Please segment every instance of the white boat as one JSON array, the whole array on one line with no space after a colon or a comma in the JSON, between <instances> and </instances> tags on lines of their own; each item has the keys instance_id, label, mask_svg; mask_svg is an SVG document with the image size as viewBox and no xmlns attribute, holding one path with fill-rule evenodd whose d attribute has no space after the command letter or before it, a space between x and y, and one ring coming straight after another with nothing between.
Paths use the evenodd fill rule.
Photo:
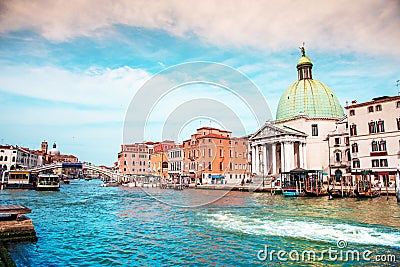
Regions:
<instances>
[{"instance_id":1,"label":"white boat","mask_svg":"<svg viewBox=\"0 0 400 267\"><path fill-rule=\"evenodd\" d=\"M130 182L126 185L128 185L128 187L136 187L136 183L134 182Z\"/></svg>"},{"instance_id":2,"label":"white boat","mask_svg":"<svg viewBox=\"0 0 400 267\"><path fill-rule=\"evenodd\" d=\"M106 182L104 182L99 186L104 187L114 187L119 186L119 183L117 181L113 180Z\"/></svg>"},{"instance_id":3,"label":"white boat","mask_svg":"<svg viewBox=\"0 0 400 267\"><path fill-rule=\"evenodd\" d=\"M50 174L39 174L38 177L36 188L37 191L55 191L59 190L60 186L59 176L58 175Z\"/></svg>"}]
</instances>

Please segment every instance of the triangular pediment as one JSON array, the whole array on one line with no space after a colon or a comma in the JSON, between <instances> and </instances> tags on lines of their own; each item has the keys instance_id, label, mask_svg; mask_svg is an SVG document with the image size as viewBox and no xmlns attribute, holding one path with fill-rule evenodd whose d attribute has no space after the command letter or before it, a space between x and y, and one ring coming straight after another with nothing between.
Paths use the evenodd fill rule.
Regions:
<instances>
[{"instance_id":1,"label":"triangular pediment","mask_svg":"<svg viewBox=\"0 0 400 267\"><path fill-rule=\"evenodd\" d=\"M274 136L287 134L288 132L284 130L277 127L270 122L266 122L256 133L252 135L250 139L254 139L270 137L274 137Z\"/></svg>"},{"instance_id":2,"label":"triangular pediment","mask_svg":"<svg viewBox=\"0 0 400 267\"><path fill-rule=\"evenodd\" d=\"M250 137L250 140L253 140L261 138L266 138L279 136L286 135L306 136L306 134L302 132L286 126L281 126L275 125L269 121L267 121L259 130Z\"/></svg>"}]
</instances>

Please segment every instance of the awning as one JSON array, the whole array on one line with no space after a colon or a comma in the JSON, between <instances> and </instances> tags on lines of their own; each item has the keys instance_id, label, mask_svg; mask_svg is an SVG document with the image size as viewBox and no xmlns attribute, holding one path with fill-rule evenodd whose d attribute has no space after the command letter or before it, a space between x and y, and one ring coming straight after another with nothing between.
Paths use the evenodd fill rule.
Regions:
<instances>
[{"instance_id":1,"label":"awning","mask_svg":"<svg viewBox=\"0 0 400 267\"><path fill-rule=\"evenodd\" d=\"M222 175L212 175L212 179L224 179L224 176Z\"/></svg>"},{"instance_id":2,"label":"awning","mask_svg":"<svg viewBox=\"0 0 400 267\"><path fill-rule=\"evenodd\" d=\"M322 172L322 175L328 175L328 173L326 172Z\"/></svg>"}]
</instances>

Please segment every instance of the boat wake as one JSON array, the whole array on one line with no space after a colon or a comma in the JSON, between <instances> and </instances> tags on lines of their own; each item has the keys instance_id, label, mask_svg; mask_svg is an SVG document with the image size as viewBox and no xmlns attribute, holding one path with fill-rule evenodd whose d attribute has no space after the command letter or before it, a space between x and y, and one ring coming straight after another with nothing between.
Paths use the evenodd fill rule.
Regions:
<instances>
[{"instance_id":1,"label":"boat wake","mask_svg":"<svg viewBox=\"0 0 400 267\"><path fill-rule=\"evenodd\" d=\"M317 222L313 217L313 221L302 221L291 219L275 219L271 217L263 219L241 216L225 212L225 213L206 214L206 221L213 227L225 230L252 235L269 236L275 236L297 238L306 239L312 241L320 241L337 244L338 240L343 240L349 243L388 246L400 248L400 232L392 229L377 228L376 226L363 226L347 224L341 224L326 222Z\"/></svg>"}]
</instances>

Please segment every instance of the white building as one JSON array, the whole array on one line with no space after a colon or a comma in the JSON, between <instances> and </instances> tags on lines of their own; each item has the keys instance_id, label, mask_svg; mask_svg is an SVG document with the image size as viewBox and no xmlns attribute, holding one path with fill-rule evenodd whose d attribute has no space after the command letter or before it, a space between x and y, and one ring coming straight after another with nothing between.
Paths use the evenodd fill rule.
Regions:
<instances>
[{"instance_id":1,"label":"white building","mask_svg":"<svg viewBox=\"0 0 400 267\"><path fill-rule=\"evenodd\" d=\"M250 139L251 143L252 165L252 173L258 176L262 175L277 176L282 172L287 172L297 168L312 170L321 170L325 172L329 172L329 155L328 134L332 133L336 128L336 123L344 117L343 109L333 91L323 83L312 78L312 62L305 54L304 48L302 48L302 56L297 63L298 81L292 84L282 95L279 102L276 115L276 120L271 122L266 122Z\"/></svg>"},{"instance_id":2,"label":"white building","mask_svg":"<svg viewBox=\"0 0 400 267\"><path fill-rule=\"evenodd\" d=\"M0 165L3 170L10 170L22 168L30 168L34 167L38 165L38 156L33 153L31 153L29 149L16 146L2 145L0 148Z\"/></svg>"},{"instance_id":3,"label":"white building","mask_svg":"<svg viewBox=\"0 0 400 267\"><path fill-rule=\"evenodd\" d=\"M347 116L337 122L337 126L335 130L328 134L329 150L330 159L329 157L330 177L334 178L335 181L338 182L342 181L342 176L351 176L351 156L349 136L349 130Z\"/></svg>"},{"instance_id":4,"label":"white building","mask_svg":"<svg viewBox=\"0 0 400 267\"><path fill-rule=\"evenodd\" d=\"M348 119L352 164L352 174L356 176L361 174L364 171L371 171L373 175L375 182L383 186L394 186L395 174L400 168L400 96L395 96L391 97L383 96L384 97L375 98L371 101L357 104L354 100L351 105L346 107L348 114Z\"/></svg>"},{"instance_id":5,"label":"white building","mask_svg":"<svg viewBox=\"0 0 400 267\"><path fill-rule=\"evenodd\" d=\"M168 172L169 178L176 178L182 176L183 172L184 158L182 145L177 145L177 146L168 150Z\"/></svg>"}]
</instances>

